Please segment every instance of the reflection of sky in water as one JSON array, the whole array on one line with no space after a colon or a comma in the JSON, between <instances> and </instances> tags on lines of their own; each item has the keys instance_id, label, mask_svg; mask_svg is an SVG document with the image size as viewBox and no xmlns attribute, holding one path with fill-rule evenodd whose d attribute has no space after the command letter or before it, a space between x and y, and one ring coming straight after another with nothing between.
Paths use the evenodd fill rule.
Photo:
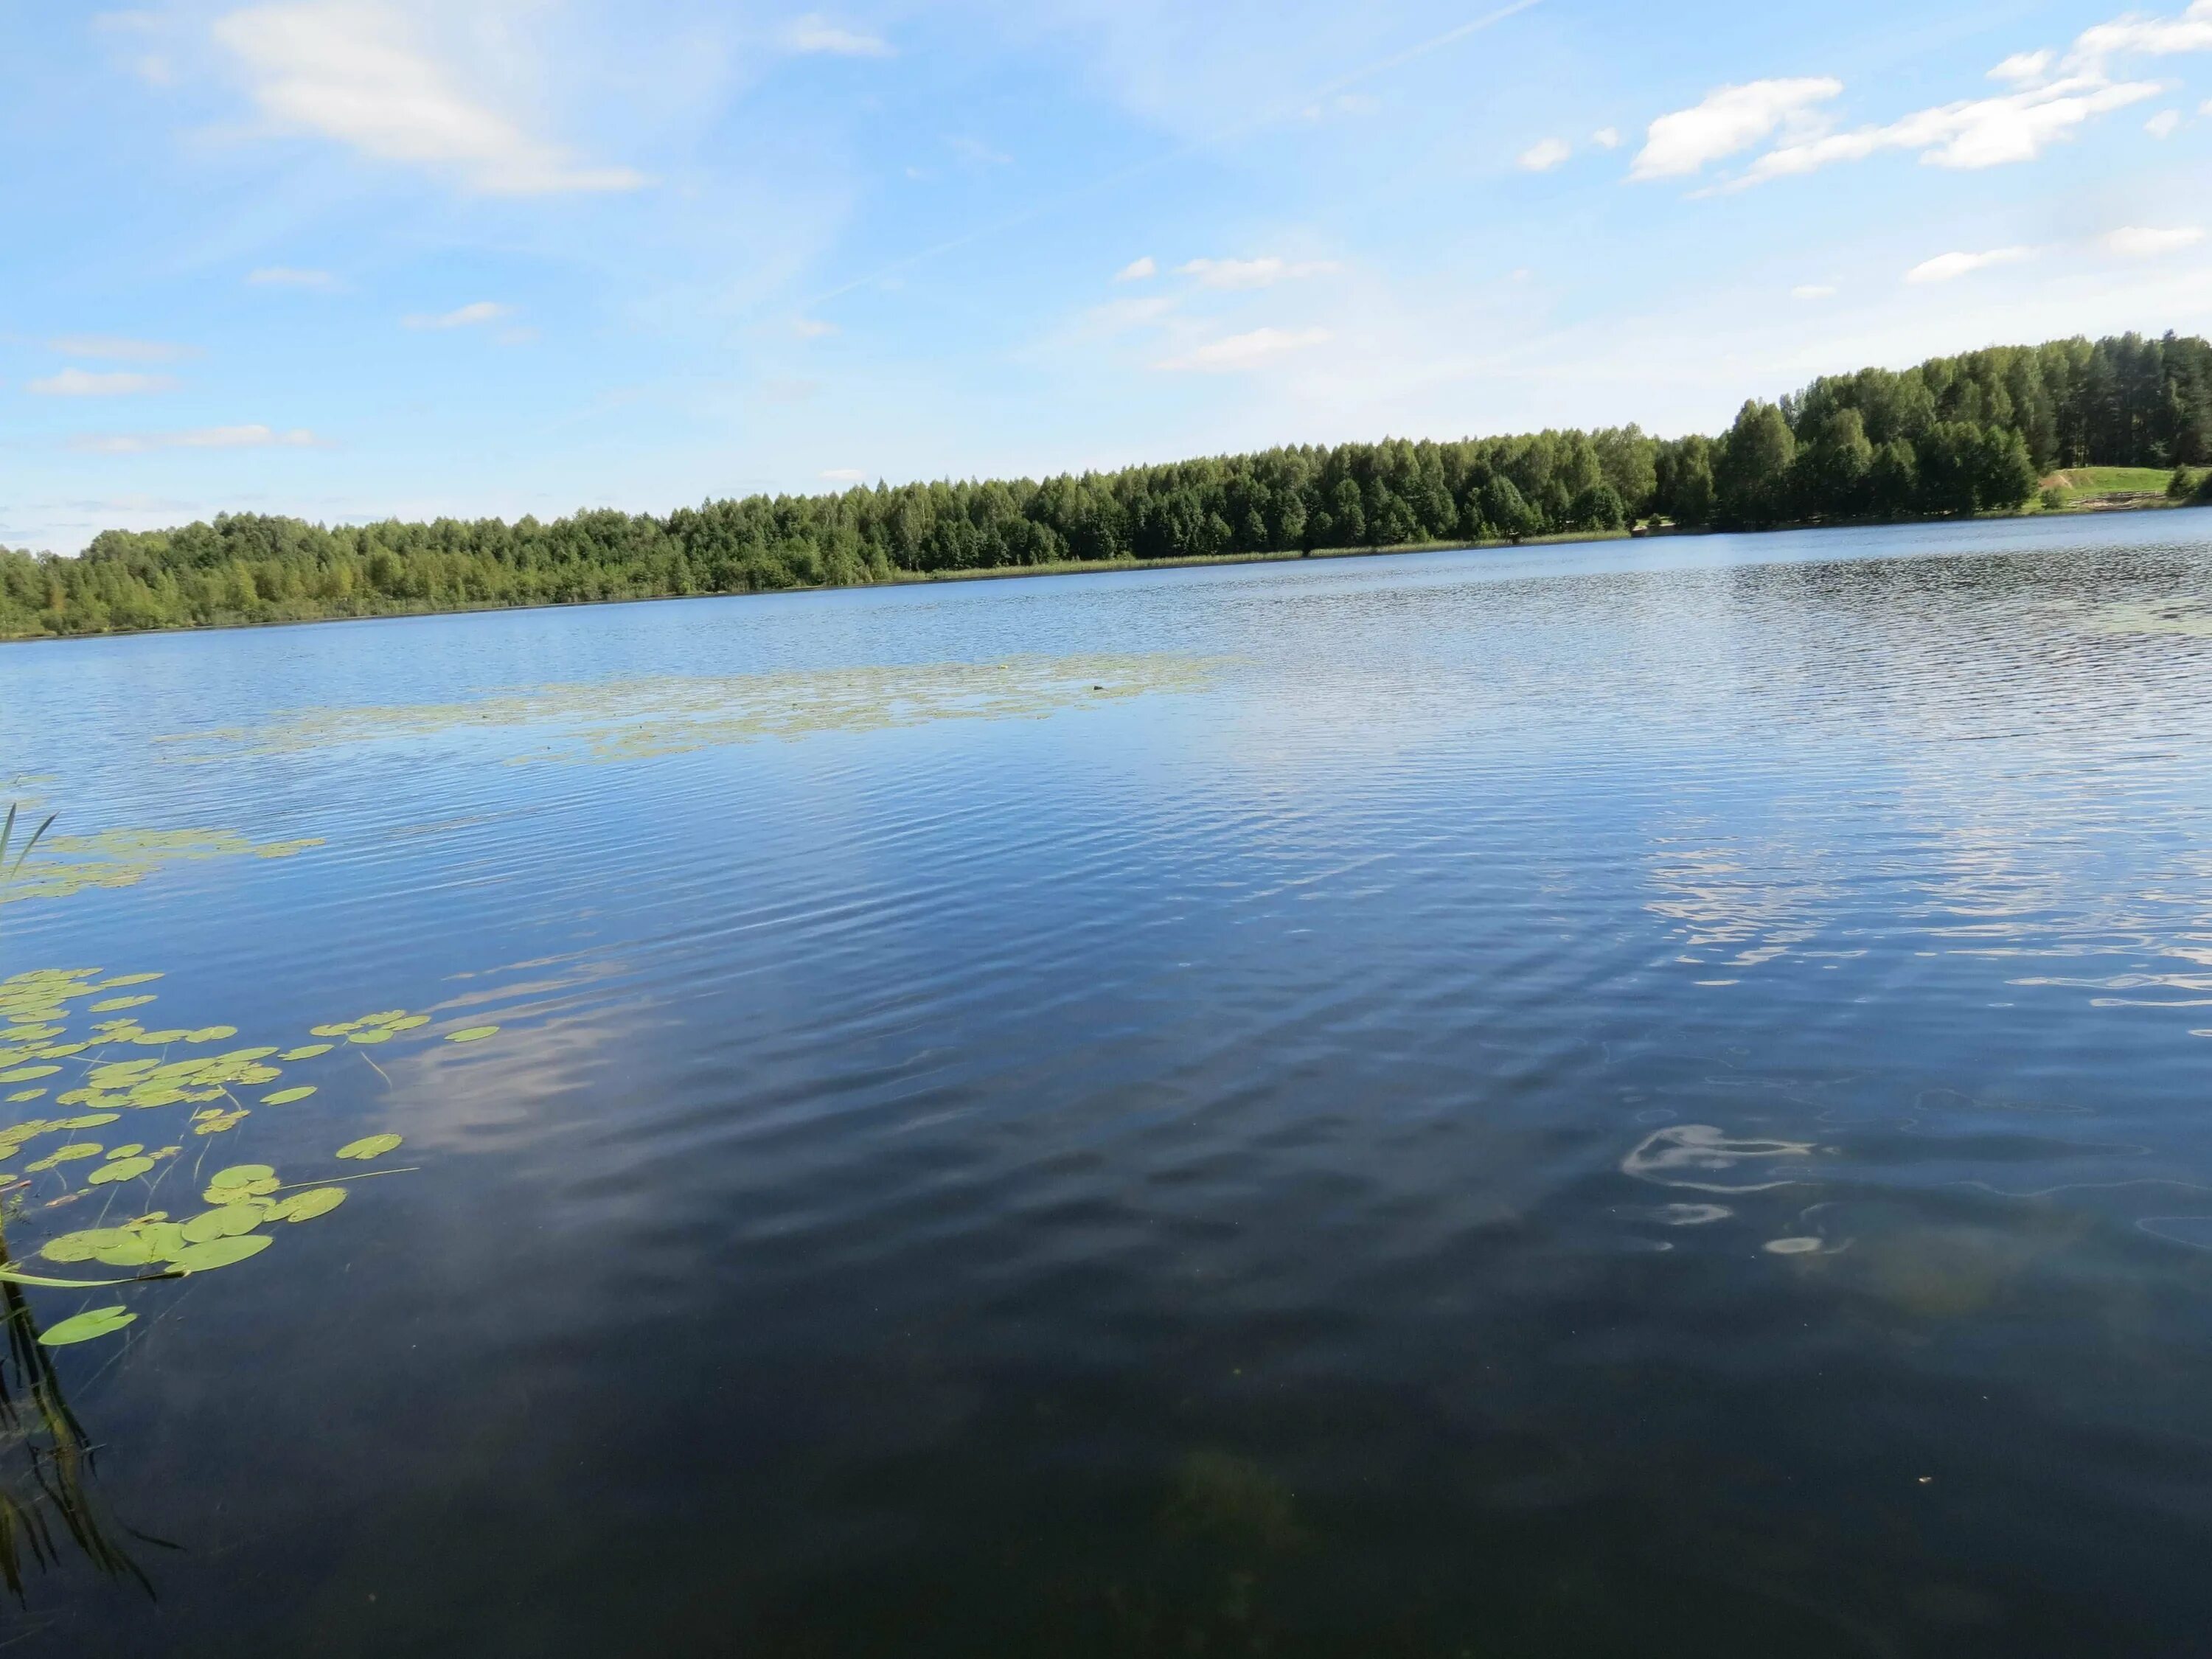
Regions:
<instances>
[{"instance_id":1,"label":"reflection of sky in water","mask_svg":"<svg viewBox=\"0 0 2212 1659\"><path fill-rule=\"evenodd\" d=\"M66 1378L107 1449L102 1487L143 1528L193 1539L153 1614L72 1589L30 1651L176 1651L189 1630L296 1651L343 1626L359 1652L484 1650L1070 1651L1133 1607L1177 1642L1207 1549L1285 1652L1387 1628L1409 1650L1639 1650L1617 1611L1686 1604L1686 1651L1948 1650L1969 1607L2005 1651L2175 1651L2212 1532L2198 1395L2211 1346L2212 1124L2201 1113L2212 966L2212 653L2185 621L2212 590L2211 514L2143 520L1711 538L75 643L0 653L14 757L73 832L229 830L295 855L169 860L139 882L8 905L6 962L163 969L163 1018L288 1034L368 1008L502 1026L499 1042L332 1055L316 1097L249 1119L276 1152L396 1132L419 1167L258 1259L252 1297L210 1282L110 1370Z\"/></svg>"}]
</instances>

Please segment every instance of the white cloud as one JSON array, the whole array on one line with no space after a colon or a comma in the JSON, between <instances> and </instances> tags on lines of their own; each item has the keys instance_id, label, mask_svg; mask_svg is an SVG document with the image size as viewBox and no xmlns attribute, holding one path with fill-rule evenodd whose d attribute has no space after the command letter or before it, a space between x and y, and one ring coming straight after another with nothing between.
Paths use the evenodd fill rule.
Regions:
<instances>
[{"instance_id":1,"label":"white cloud","mask_svg":"<svg viewBox=\"0 0 2212 1659\"><path fill-rule=\"evenodd\" d=\"M2153 258L2196 245L2205 240L2206 231L2197 227L2152 228L2130 227L2114 230L2101 239L2105 249L2118 256L2131 258Z\"/></svg>"},{"instance_id":2,"label":"white cloud","mask_svg":"<svg viewBox=\"0 0 2212 1659\"><path fill-rule=\"evenodd\" d=\"M2181 126L2184 118L2179 110L2169 108L2154 115L2145 123L2145 131L2154 137L2162 140L2170 137Z\"/></svg>"},{"instance_id":3,"label":"white cloud","mask_svg":"<svg viewBox=\"0 0 2212 1659\"><path fill-rule=\"evenodd\" d=\"M1834 297L1839 290L1832 285L1817 284L1805 284L1794 287L1791 291L1792 297L1801 301L1819 301Z\"/></svg>"},{"instance_id":4,"label":"white cloud","mask_svg":"<svg viewBox=\"0 0 2212 1659\"><path fill-rule=\"evenodd\" d=\"M1286 331L1266 326L1249 332L1229 337L1200 346L1181 356L1159 362L1153 366L1162 371L1237 372L1258 368L1285 354L1325 343L1331 337L1327 330Z\"/></svg>"},{"instance_id":5,"label":"white cloud","mask_svg":"<svg viewBox=\"0 0 2212 1659\"><path fill-rule=\"evenodd\" d=\"M1116 282L1124 283L1146 280L1157 276L1158 268L1156 261L1152 256L1144 256L1132 262L1117 272L1115 278Z\"/></svg>"},{"instance_id":6,"label":"white cloud","mask_svg":"<svg viewBox=\"0 0 2212 1659\"><path fill-rule=\"evenodd\" d=\"M247 284L255 286L289 287L322 291L334 291L338 286L336 276L327 270L285 267L264 267L250 271L246 279Z\"/></svg>"},{"instance_id":7,"label":"white cloud","mask_svg":"<svg viewBox=\"0 0 2212 1659\"><path fill-rule=\"evenodd\" d=\"M801 317L793 319L790 325L792 333L799 339L809 340L830 337L839 332L838 325L824 319Z\"/></svg>"},{"instance_id":8,"label":"white cloud","mask_svg":"<svg viewBox=\"0 0 2212 1659\"><path fill-rule=\"evenodd\" d=\"M1573 155L1572 145L1563 140L1553 137L1542 140L1520 154L1516 159L1517 165L1524 170L1540 173L1553 169L1567 161Z\"/></svg>"},{"instance_id":9,"label":"white cloud","mask_svg":"<svg viewBox=\"0 0 2212 1659\"><path fill-rule=\"evenodd\" d=\"M115 361L149 362L171 362L196 354L190 348L163 343L137 340L115 336L65 336L48 341L49 349L60 355Z\"/></svg>"},{"instance_id":10,"label":"white cloud","mask_svg":"<svg viewBox=\"0 0 2212 1659\"><path fill-rule=\"evenodd\" d=\"M1609 150L1616 149L1622 143L1622 137L1616 128L1608 126L1599 130L1592 135L1592 142L1602 149Z\"/></svg>"},{"instance_id":11,"label":"white cloud","mask_svg":"<svg viewBox=\"0 0 2212 1659\"><path fill-rule=\"evenodd\" d=\"M2147 82L2107 83L2079 76L2024 91L1987 99L1960 101L1915 112L1891 124L1807 138L1778 147L1755 161L1740 182L1751 185L1784 176L1801 176L1836 162L1858 161L1887 150L1918 150L1923 163L1957 169L1978 169L2033 160L2091 118L2158 94L2160 86Z\"/></svg>"},{"instance_id":12,"label":"white cloud","mask_svg":"<svg viewBox=\"0 0 2212 1659\"><path fill-rule=\"evenodd\" d=\"M1178 274L1193 277L1204 288L1227 290L1263 289L1281 282L1328 273L1339 268L1334 262L1317 261L1292 264L1275 256L1243 259L1196 258L1177 268Z\"/></svg>"},{"instance_id":13,"label":"white cloud","mask_svg":"<svg viewBox=\"0 0 2212 1659\"><path fill-rule=\"evenodd\" d=\"M512 315L513 307L499 302L485 301L468 304L444 313L411 313L401 319L403 326L415 330L443 330L485 325Z\"/></svg>"},{"instance_id":14,"label":"white cloud","mask_svg":"<svg viewBox=\"0 0 2212 1659\"><path fill-rule=\"evenodd\" d=\"M1989 78L2016 85L2031 85L2046 78L2054 60L2054 53L2047 48L2033 52L2017 53L2005 58L1988 72Z\"/></svg>"},{"instance_id":15,"label":"white cloud","mask_svg":"<svg viewBox=\"0 0 2212 1659\"><path fill-rule=\"evenodd\" d=\"M232 12L215 22L215 37L240 59L252 78L253 97L265 116L280 131L319 133L379 160L419 165L453 173L470 187L486 193L519 195L631 190L647 181L627 167L580 165L565 150L468 95L447 68L413 45L396 13L369 0L311 0L310 3L261 6Z\"/></svg>"},{"instance_id":16,"label":"white cloud","mask_svg":"<svg viewBox=\"0 0 2212 1659\"><path fill-rule=\"evenodd\" d=\"M799 53L880 58L896 56L895 48L878 36L838 26L818 14L811 14L794 20L786 29L781 39L788 50Z\"/></svg>"},{"instance_id":17,"label":"white cloud","mask_svg":"<svg viewBox=\"0 0 2212 1659\"><path fill-rule=\"evenodd\" d=\"M2125 55L2165 56L2212 50L2212 0L2194 0L2181 17L2171 20L2130 15L2087 29L2077 39L2070 61L2093 70L2109 57Z\"/></svg>"},{"instance_id":18,"label":"white cloud","mask_svg":"<svg viewBox=\"0 0 2212 1659\"><path fill-rule=\"evenodd\" d=\"M167 449L228 449L317 447L319 441L312 432L301 428L281 433L264 425L254 424L158 433L92 434L72 440L72 447L94 453L114 454L138 453Z\"/></svg>"},{"instance_id":19,"label":"white cloud","mask_svg":"<svg viewBox=\"0 0 2212 1659\"><path fill-rule=\"evenodd\" d=\"M1904 281L1916 285L1951 282L1987 267L2024 260L2032 256L2032 249L2016 246L1977 252L1954 252L1942 254L1917 265L1905 274Z\"/></svg>"},{"instance_id":20,"label":"white cloud","mask_svg":"<svg viewBox=\"0 0 2212 1659\"><path fill-rule=\"evenodd\" d=\"M95 373L70 367L50 377L28 382L26 389L37 395L64 397L109 397L165 392L174 389L179 383L171 376L134 372Z\"/></svg>"},{"instance_id":21,"label":"white cloud","mask_svg":"<svg viewBox=\"0 0 2212 1659\"><path fill-rule=\"evenodd\" d=\"M863 470L856 468L836 468L823 470L819 476L823 481L843 483L858 483L865 482L867 475Z\"/></svg>"},{"instance_id":22,"label":"white cloud","mask_svg":"<svg viewBox=\"0 0 2212 1659\"><path fill-rule=\"evenodd\" d=\"M1647 179L1692 175L1711 163L1749 149L1780 131L1805 125L1814 118L1814 106L1840 95L1844 83L1829 76L1765 80L1717 88L1696 106L1664 115L1650 124L1645 143L1632 162L1631 178Z\"/></svg>"}]
</instances>

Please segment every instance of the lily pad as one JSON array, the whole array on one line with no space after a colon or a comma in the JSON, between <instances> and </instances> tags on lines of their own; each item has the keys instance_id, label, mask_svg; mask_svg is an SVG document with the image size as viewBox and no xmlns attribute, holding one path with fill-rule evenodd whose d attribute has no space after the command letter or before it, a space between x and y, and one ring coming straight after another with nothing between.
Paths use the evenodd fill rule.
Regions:
<instances>
[{"instance_id":1,"label":"lily pad","mask_svg":"<svg viewBox=\"0 0 2212 1659\"><path fill-rule=\"evenodd\" d=\"M198 1029L186 1033L185 1040L194 1044L226 1040L237 1035L237 1027L219 1024Z\"/></svg>"},{"instance_id":2,"label":"lily pad","mask_svg":"<svg viewBox=\"0 0 2212 1659\"><path fill-rule=\"evenodd\" d=\"M313 1085L303 1085L283 1090L262 1098L261 1104L273 1106L292 1103L313 1095L317 1091Z\"/></svg>"},{"instance_id":3,"label":"lily pad","mask_svg":"<svg viewBox=\"0 0 2212 1659\"><path fill-rule=\"evenodd\" d=\"M273 1167L264 1164L244 1164L225 1168L210 1177L210 1185L223 1187L242 1186L263 1179L273 1179L277 1173Z\"/></svg>"},{"instance_id":4,"label":"lily pad","mask_svg":"<svg viewBox=\"0 0 2212 1659\"><path fill-rule=\"evenodd\" d=\"M329 1213L347 1200L346 1188L337 1187L324 1187L307 1190L295 1194L271 1212L270 1219L300 1223Z\"/></svg>"},{"instance_id":5,"label":"lily pad","mask_svg":"<svg viewBox=\"0 0 2212 1659\"><path fill-rule=\"evenodd\" d=\"M185 1238L181 1224L165 1221L149 1221L137 1228L152 1261L170 1261L191 1242Z\"/></svg>"},{"instance_id":6,"label":"lily pad","mask_svg":"<svg viewBox=\"0 0 2212 1659\"><path fill-rule=\"evenodd\" d=\"M349 1042L360 1045L373 1045L388 1042L393 1034L389 1029L380 1026L354 1032L348 1036Z\"/></svg>"},{"instance_id":7,"label":"lily pad","mask_svg":"<svg viewBox=\"0 0 2212 1659\"><path fill-rule=\"evenodd\" d=\"M264 1250L272 1241L265 1235L225 1237L204 1243L191 1244L168 1259L175 1268L188 1273L204 1272L234 1264Z\"/></svg>"},{"instance_id":8,"label":"lily pad","mask_svg":"<svg viewBox=\"0 0 2212 1659\"><path fill-rule=\"evenodd\" d=\"M122 1239L94 1251L93 1259L108 1266L122 1267L143 1267L161 1259L146 1239L137 1232L126 1232Z\"/></svg>"},{"instance_id":9,"label":"lily pad","mask_svg":"<svg viewBox=\"0 0 2212 1659\"><path fill-rule=\"evenodd\" d=\"M396 1032L417 1029L430 1023L430 1016L420 1014L411 1014L384 1022L387 1029Z\"/></svg>"},{"instance_id":10,"label":"lily pad","mask_svg":"<svg viewBox=\"0 0 2212 1659\"><path fill-rule=\"evenodd\" d=\"M110 1161L113 1161L138 1157L143 1151L143 1145L131 1143L110 1149L106 1155Z\"/></svg>"},{"instance_id":11,"label":"lily pad","mask_svg":"<svg viewBox=\"0 0 2212 1659\"><path fill-rule=\"evenodd\" d=\"M355 1021L320 1025L311 1028L311 1034L317 1036L332 1038L348 1036L361 1028L361 1022Z\"/></svg>"},{"instance_id":12,"label":"lily pad","mask_svg":"<svg viewBox=\"0 0 2212 1659\"><path fill-rule=\"evenodd\" d=\"M137 1177L155 1168L155 1159L145 1157L131 1157L105 1164L88 1177L87 1185L107 1184Z\"/></svg>"},{"instance_id":13,"label":"lily pad","mask_svg":"<svg viewBox=\"0 0 2212 1659\"><path fill-rule=\"evenodd\" d=\"M43 1097L48 1091L46 1088L31 1088L11 1092L7 1097L9 1103L18 1103Z\"/></svg>"},{"instance_id":14,"label":"lily pad","mask_svg":"<svg viewBox=\"0 0 2212 1659\"><path fill-rule=\"evenodd\" d=\"M153 1003L156 999L152 994L110 998L90 1005L90 1012L102 1013L115 1012Z\"/></svg>"},{"instance_id":15,"label":"lily pad","mask_svg":"<svg viewBox=\"0 0 2212 1659\"><path fill-rule=\"evenodd\" d=\"M287 1062L299 1061L320 1056L331 1051L334 1045L328 1042L299 1046L277 1056Z\"/></svg>"},{"instance_id":16,"label":"lily pad","mask_svg":"<svg viewBox=\"0 0 2212 1659\"><path fill-rule=\"evenodd\" d=\"M86 1311L63 1320L44 1331L38 1338L42 1346L70 1346L111 1334L134 1322L137 1315L118 1305Z\"/></svg>"},{"instance_id":17,"label":"lily pad","mask_svg":"<svg viewBox=\"0 0 2212 1659\"><path fill-rule=\"evenodd\" d=\"M281 1184L274 1174L240 1182L210 1184L202 1194L207 1202L218 1207L262 1198L278 1190Z\"/></svg>"},{"instance_id":18,"label":"lily pad","mask_svg":"<svg viewBox=\"0 0 2212 1659\"><path fill-rule=\"evenodd\" d=\"M445 1040L449 1042L462 1043L481 1041L498 1034L501 1028L496 1025L483 1025L468 1028L448 1034Z\"/></svg>"},{"instance_id":19,"label":"lily pad","mask_svg":"<svg viewBox=\"0 0 2212 1659\"><path fill-rule=\"evenodd\" d=\"M266 1215L265 1208L256 1202L237 1202L206 1211L181 1224L183 1236L189 1245L198 1245L216 1240L245 1235L261 1224Z\"/></svg>"},{"instance_id":20,"label":"lily pad","mask_svg":"<svg viewBox=\"0 0 2212 1659\"><path fill-rule=\"evenodd\" d=\"M339 1149L335 1156L341 1159L363 1161L372 1160L398 1148L403 1142L402 1136L392 1133L380 1133L356 1140Z\"/></svg>"},{"instance_id":21,"label":"lily pad","mask_svg":"<svg viewBox=\"0 0 2212 1659\"><path fill-rule=\"evenodd\" d=\"M46 1241L38 1253L49 1261L64 1263L76 1263L92 1260L96 1251L129 1237L128 1230L120 1228L95 1228L63 1234Z\"/></svg>"},{"instance_id":22,"label":"lily pad","mask_svg":"<svg viewBox=\"0 0 2212 1659\"><path fill-rule=\"evenodd\" d=\"M0 1073L0 1082L11 1083L27 1082L58 1073L61 1069L58 1066L50 1065L20 1066Z\"/></svg>"}]
</instances>

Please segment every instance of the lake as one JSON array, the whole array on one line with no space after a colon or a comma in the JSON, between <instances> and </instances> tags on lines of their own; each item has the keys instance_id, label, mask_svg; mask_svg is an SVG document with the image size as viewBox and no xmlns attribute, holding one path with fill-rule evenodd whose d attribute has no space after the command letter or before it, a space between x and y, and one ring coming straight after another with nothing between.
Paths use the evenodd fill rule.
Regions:
<instances>
[{"instance_id":1,"label":"lake","mask_svg":"<svg viewBox=\"0 0 2212 1659\"><path fill-rule=\"evenodd\" d=\"M26 1655L2171 1655L2203 1645L2212 1546L2212 512L2176 512L1334 560L90 641L0 648L1 770L63 819L0 915L0 972L9 1005L10 1147L8 1242L22 1272L90 1284L154 1273L197 1238L204 1270L112 1288L15 1286L0 1438L1 1648ZM58 1346L30 1336L111 1306L131 1322Z\"/></svg>"}]
</instances>

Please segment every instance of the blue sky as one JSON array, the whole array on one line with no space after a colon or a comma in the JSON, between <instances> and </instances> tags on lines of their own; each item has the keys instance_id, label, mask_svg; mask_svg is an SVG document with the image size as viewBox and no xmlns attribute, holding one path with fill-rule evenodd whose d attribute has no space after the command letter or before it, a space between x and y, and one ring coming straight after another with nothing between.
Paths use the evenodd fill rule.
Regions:
<instances>
[{"instance_id":1,"label":"blue sky","mask_svg":"<svg viewBox=\"0 0 2212 1659\"><path fill-rule=\"evenodd\" d=\"M343 0L95 8L1 0L0 544L75 552L99 527L168 525L230 507L336 519L654 508L753 490L838 489L850 480L1045 472L1296 442L1637 422L1662 433L1717 428L1747 393L1777 394L1824 370L2080 331L2212 328L2212 3L1775 5L1556 0L1491 7L1419 0L973 0L828 9L665 0Z\"/></svg>"}]
</instances>

